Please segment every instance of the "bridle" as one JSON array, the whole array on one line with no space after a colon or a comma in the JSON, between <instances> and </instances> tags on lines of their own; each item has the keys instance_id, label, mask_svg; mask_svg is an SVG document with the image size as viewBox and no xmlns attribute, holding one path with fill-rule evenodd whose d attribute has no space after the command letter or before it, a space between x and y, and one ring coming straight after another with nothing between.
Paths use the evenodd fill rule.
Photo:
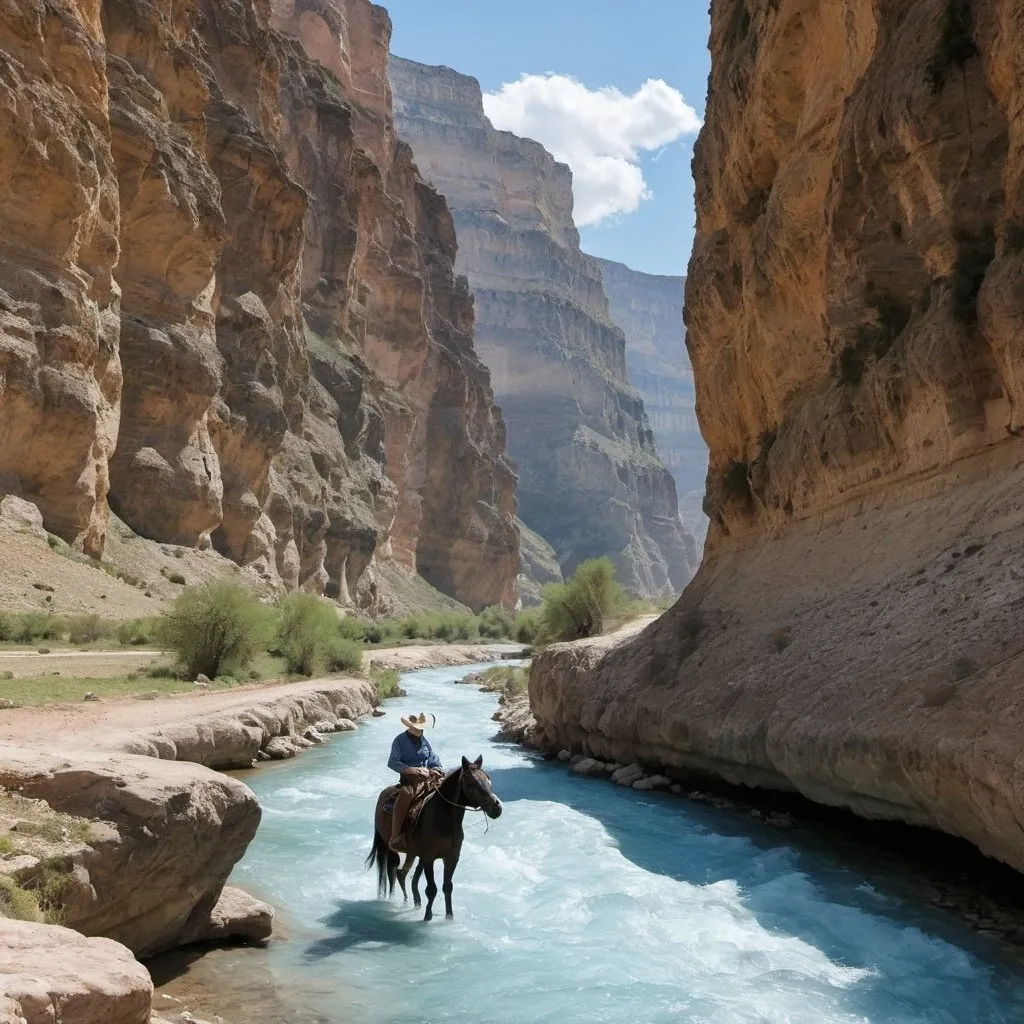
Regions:
<instances>
[{"instance_id":1,"label":"bridle","mask_svg":"<svg viewBox=\"0 0 1024 1024\"><path fill-rule=\"evenodd\" d=\"M465 810L485 813L485 808L481 806L477 807L459 803L448 798L442 791L443 782L435 792L443 800L451 806ZM462 793L464 775L467 769L463 768L459 768L459 793ZM470 774L477 769L470 768ZM496 803L498 798L494 798Z\"/></svg>"}]
</instances>

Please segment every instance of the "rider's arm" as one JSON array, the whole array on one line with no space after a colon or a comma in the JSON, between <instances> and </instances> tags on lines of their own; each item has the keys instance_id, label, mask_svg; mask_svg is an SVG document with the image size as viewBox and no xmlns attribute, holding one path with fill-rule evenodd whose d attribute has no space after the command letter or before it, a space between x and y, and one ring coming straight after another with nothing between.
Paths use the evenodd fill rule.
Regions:
<instances>
[{"instance_id":1,"label":"rider's arm","mask_svg":"<svg viewBox=\"0 0 1024 1024\"><path fill-rule=\"evenodd\" d=\"M426 767L432 769L440 769L442 765L441 761L427 741L426 745L428 750L428 756L426 764Z\"/></svg>"},{"instance_id":2,"label":"rider's arm","mask_svg":"<svg viewBox=\"0 0 1024 1024\"><path fill-rule=\"evenodd\" d=\"M415 766L406 764L403 759L401 745L401 736L397 736L393 742L388 763L389 768L399 774Z\"/></svg>"}]
</instances>

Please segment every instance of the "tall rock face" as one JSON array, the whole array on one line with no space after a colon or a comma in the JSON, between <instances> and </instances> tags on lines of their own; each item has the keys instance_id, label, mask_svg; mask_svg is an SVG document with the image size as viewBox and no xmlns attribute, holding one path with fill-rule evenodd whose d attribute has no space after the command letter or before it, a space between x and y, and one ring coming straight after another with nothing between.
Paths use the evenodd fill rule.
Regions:
<instances>
[{"instance_id":1,"label":"tall rock face","mask_svg":"<svg viewBox=\"0 0 1024 1024\"><path fill-rule=\"evenodd\" d=\"M453 211L459 242L457 269L467 275L476 301L476 347L491 372L496 397L508 424L509 450L519 473L520 517L553 545L564 571L593 556L611 555L626 586L645 595L665 596L677 593L693 573L694 543L679 524L675 483L658 458L641 396L627 381L623 334L611 320L597 262L582 253L572 218L572 174L537 143L494 130L484 114L479 83L446 68L424 66L392 56L390 68L398 133L410 143L421 172L445 197Z\"/></svg>"},{"instance_id":2,"label":"tall rock face","mask_svg":"<svg viewBox=\"0 0 1024 1024\"><path fill-rule=\"evenodd\" d=\"M408 148L395 141L386 71L390 25L386 13L363 0L181 0L158 6L139 0L30 0L0 10L0 310L0 489L22 495L40 506L49 529L97 556L102 553L108 504L140 535L176 544L211 544L260 575L376 609L383 606L373 570L378 561L398 564L473 607L517 601L518 548L514 473L504 457L505 434L485 369L472 349L473 310L466 283L454 274L455 234L444 201L419 178Z\"/></svg>"},{"instance_id":3,"label":"tall rock face","mask_svg":"<svg viewBox=\"0 0 1024 1024\"><path fill-rule=\"evenodd\" d=\"M699 229L686 283L688 340L697 386L697 412L711 452L706 508L712 520L702 570L675 607L638 637L610 650L554 651L531 679L535 711L549 737L621 758L641 756L681 772L710 771L735 781L789 789L863 813L941 828L1024 870L1024 767L1018 753L1024 718L1020 616L1024 444L1020 440L1024 373L1024 152L1019 114L1024 76L1024 7L1008 0L912 0L907 3L725 0L712 6L710 106L694 160Z\"/></svg>"},{"instance_id":4,"label":"tall rock face","mask_svg":"<svg viewBox=\"0 0 1024 1024\"><path fill-rule=\"evenodd\" d=\"M641 394L655 438L658 453L676 481L681 513L690 532L703 534L706 524L702 509L708 454L696 417L694 376L686 348L683 321L684 278L638 272L620 263L598 259L611 316L625 334L627 367L630 381Z\"/></svg>"}]
</instances>

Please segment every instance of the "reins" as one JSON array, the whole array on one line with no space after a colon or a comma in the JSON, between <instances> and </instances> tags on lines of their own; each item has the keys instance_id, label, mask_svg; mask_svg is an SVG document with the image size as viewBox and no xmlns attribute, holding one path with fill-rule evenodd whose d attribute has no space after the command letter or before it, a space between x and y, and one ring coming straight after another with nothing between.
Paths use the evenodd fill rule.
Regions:
<instances>
[{"instance_id":1,"label":"reins","mask_svg":"<svg viewBox=\"0 0 1024 1024\"><path fill-rule=\"evenodd\" d=\"M442 787L444 783L435 790L436 795L440 796L445 802L454 807L462 809L465 811L472 811L484 813L485 809L482 807L473 807L468 805L464 805L451 800L442 792ZM489 830L489 821L485 819L485 835ZM462 775L460 769L459 786L460 793L462 788Z\"/></svg>"}]
</instances>

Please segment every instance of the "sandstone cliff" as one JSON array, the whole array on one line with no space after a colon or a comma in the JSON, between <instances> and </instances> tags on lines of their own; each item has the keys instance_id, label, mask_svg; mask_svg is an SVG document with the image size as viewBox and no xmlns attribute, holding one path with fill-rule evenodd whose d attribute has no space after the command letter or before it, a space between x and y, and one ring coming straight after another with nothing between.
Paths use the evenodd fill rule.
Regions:
<instances>
[{"instance_id":1,"label":"sandstone cliff","mask_svg":"<svg viewBox=\"0 0 1024 1024\"><path fill-rule=\"evenodd\" d=\"M626 341L626 360L629 379L642 396L654 436L658 454L676 481L680 510L689 531L702 537L707 525L702 508L708 453L696 418L694 377L686 347L683 320L683 300L684 278L641 273L619 263L598 259L612 320L623 330Z\"/></svg>"},{"instance_id":2,"label":"sandstone cliff","mask_svg":"<svg viewBox=\"0 0 1024 1024\"><path fill-rule=\"evenodd\" d=\"M664 596L677 593L692 573L693 546L679 525L675 483L658 459L641 397L627 381L623 335L610 318L597 262L582 253L572 218L572 174L536 143L494 130L484 115L479 83L448 69L418 64L392 57L390 67L398 133L409 142L423 174L446 198L454 214L459 241L457 269L467 274L476 302L476 346L492 374L495 393L509 427L509 450L518 470L521 519L552 544L565 572L590 556L609 554L616 561L622 582L642 594Z\"/></svg>"},{"instance_id":3,"label":"sandstone cliff","mask_svg":"<svg viewBox=\"0 0 1024 1024\"><path fill-rule=\"evenodd\" d=\"M900 4L725 0L712 7L710 106L695 160L699 231L687 278L687 320L701 426L711 452L706 508L712 520L702 569L677 606L632 642L549 651L535 669L530 692L541 729L552 739L623 760L638 757L683 772L710 771L737 782L789 789L866 814L945 829L1024 870L1024 769L1018 747L1024 720L1020 487L1024 482L1018 341L1024 316L1020 118L1024 10L1004 0L918 0Z\"/></svg>"},{"instance_id":4,"label":"sandstone cliff","mask_svg":"<svg viewBox=\"0 0 1024 1024\"><path fill-rule=\"evenodd\" d=\"M0 11L0 237L0 490L22 495L40 506L48 529L96 556L103 552L108 502L136 532L164 542L215 547L262 576L378 609L375 562L399 565L473 607L516 600L518 561L513 472L504 460L504 426L493 404L488 375L472 349L472 300L453 270L456 237L443 200L420 180L407 147L395 142L386 72L390 25L385 12L363 0L184 0L165 6L134 0L29 2Z\"/></svg>"}]
</instances>

